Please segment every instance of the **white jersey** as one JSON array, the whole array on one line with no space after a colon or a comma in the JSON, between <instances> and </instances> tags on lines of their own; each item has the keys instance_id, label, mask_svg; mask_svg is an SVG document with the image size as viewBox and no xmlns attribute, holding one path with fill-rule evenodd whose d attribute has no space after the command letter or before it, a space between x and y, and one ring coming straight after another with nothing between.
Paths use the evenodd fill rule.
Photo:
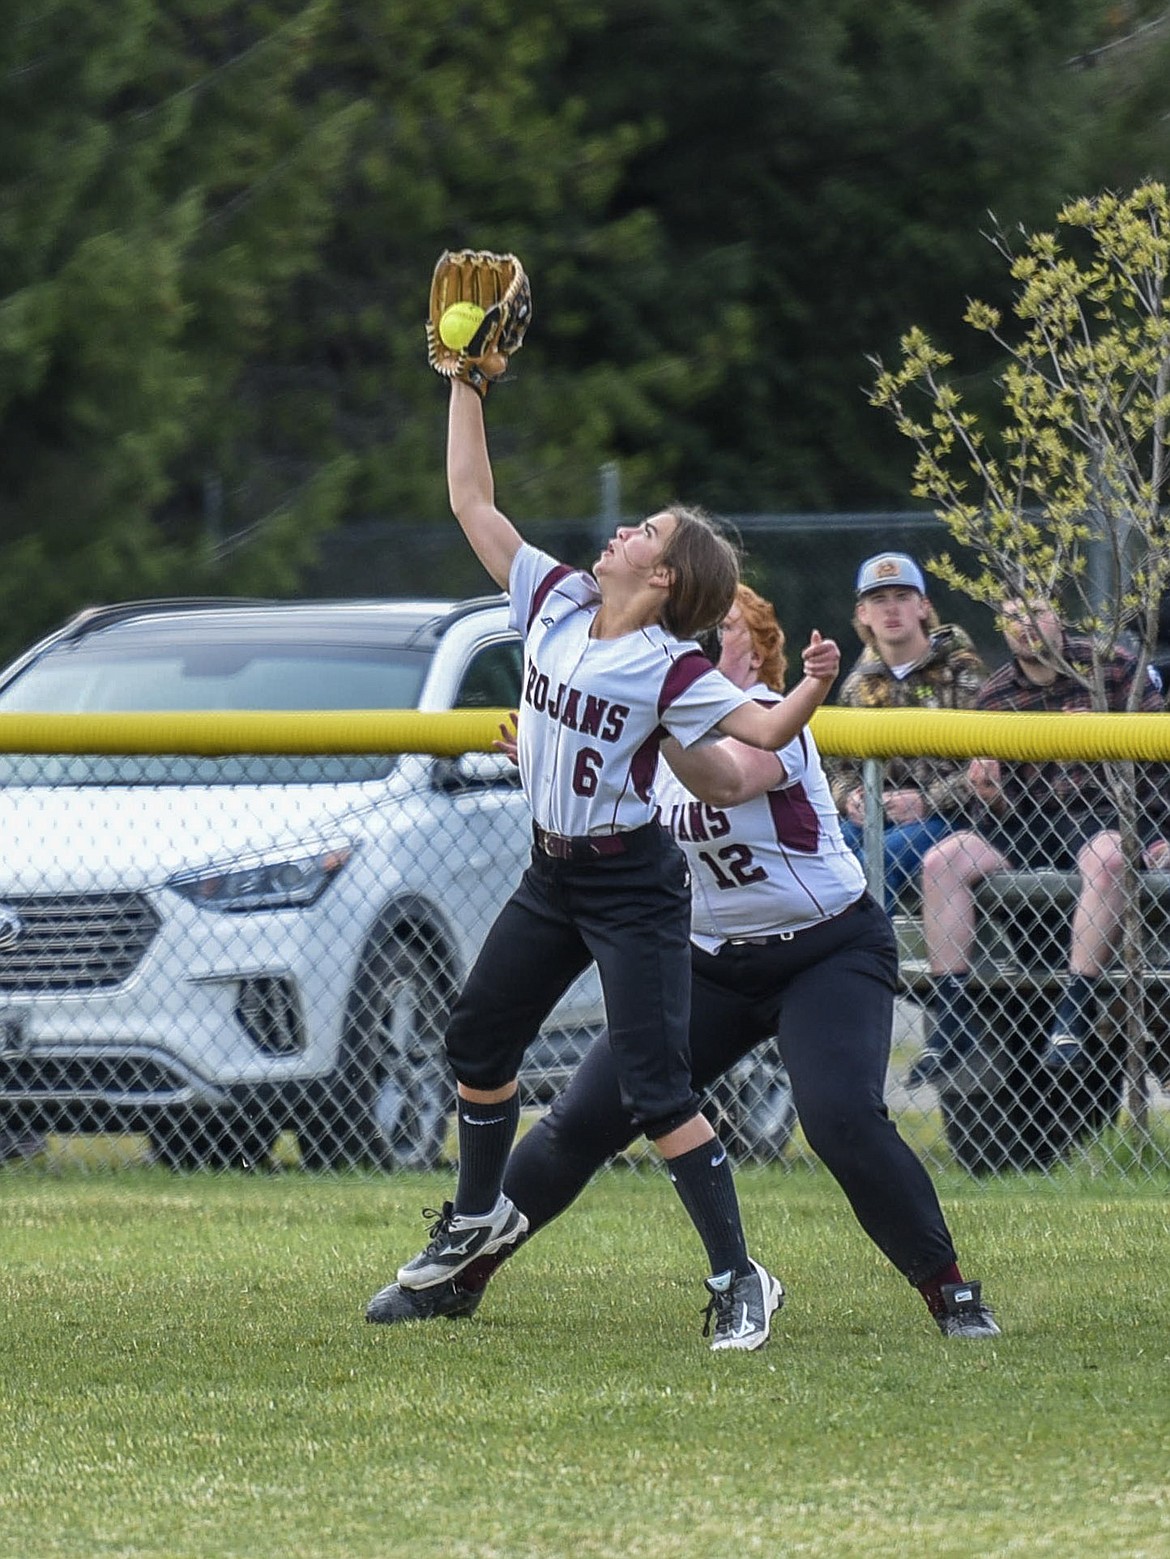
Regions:
<instances>
[{"instance_id":1,"label":"white jersey","mask_svg":"<svg viewBox=\"0 0 1170 1559\"><path fill-rule=\"evenodd\" d=\"M752 800L721 811L696 800L663 761L654 784L661 819L687 855L692 875L692 941L712 953L727 939L800 931L840 913L861 896L867 883L861 866L842 838L838 816L813 738L807 728L777 753L786 775L781 785ZM758 685L750 694L761 702L779 701L774 691Z\"/></svg>"},{"instance_id":2,"label":"white jersey","mask_svg":"<svg viewBox=\"0 0 1170 1559\"><path fill-rule=\"evenodd\" d=\"M693 641L681 641L656 624L610 641L589 637L602 600L592 575L572 569L526 543L517 553L510 572L511 622L525 637L525 663L518 732L518 759L521 777L535 822L548 831L571 836L641 827L655 819L653 784L661 741L669 734L686 747L701 739L726 715L750 700L717 670Z\"/></svg>"}]
</instances>

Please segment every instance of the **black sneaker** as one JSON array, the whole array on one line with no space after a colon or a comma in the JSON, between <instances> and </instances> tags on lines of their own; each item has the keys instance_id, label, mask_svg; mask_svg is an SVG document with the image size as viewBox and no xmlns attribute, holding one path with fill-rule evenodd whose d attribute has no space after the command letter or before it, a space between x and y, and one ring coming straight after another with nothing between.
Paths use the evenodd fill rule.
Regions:
<instances>
[{"instance_id":1,"label":"black sneaker","mask_svg":"<svg viewBox=\"0 0 1170 1559\"><path fill-rule=\"evenodd\" d=\"M400 1268L396 1279L403 1288L424 1289L441 1284L453 1278L478 1257L508 1249L519 1242L528 1229L528 1219L502 1194L490 1215L456 1215L451 1202L445 1202L440 1212L424 1208L423 1217L436 1219L430 1230L431 1240L422 1252Z\"/></svg>"},{"instance_id":2,"label":"black sneaker","mask_svg":"<svg viewBox=\"0 0 1170 1559\"><path fill-rule=\"evenodd\" d=\"M993 1311L981 1301L981 1284L976 1282L943 1285L942 1292L945 1308L944 1314L935 1317L943 1336L976 1339L990 1338L1001 1335L1001 1330L993 1318Z\"/></svg>"},{"instance_id":3,"label":"black sneaker","mask_svg":"<svg viewBox=\"0 0 1170 1559\"><path fill-rule=\"evenodd\" d=\"M937 1084L950 1076L974 1047L974 1042L965 1035L962 1041L946 1045L927 1045L912 1064L907 1074L906 1085L912 1089L928 1084Z\"/></svg>"},{"instance_id":4,"label":"black sneaker","mask_svg":"<svg viewBox=\"0 0 1170 1559\"><path fill-rule=\"evenodd\" d=\"M470 1318L482 1300L484 1290L461 1289L454 1281L448 1281L430 1288L419 1290L404 1288L397 1281L381 1289L368 1303L365 1314L366 1320L371 1323L386 1324L442 1318Z\"/></svg>"},{"instance_id":5,"label":"black sneaker","mask_svg":"<svg viewBox=\"0 0 1170 1559\"><path fill-rule=\"evenodd\" d=\"M703 1336L709 1336L713 1330L712 1350L732 1349L750 1351L761 1347L769 1340L771 1318L783 1305L785 1296L782 1283L752 1259L750 1273L736 1278L729 1272L704 1280L711 1297L705 1313Z\"/></svg>"},{"instance_id":6,"label":"black sneaker","mask_svg":"<svg viewBox=\"0 0 1170 1559\"><path fill-rule=\"evenodd\" d=\"M1041 1059L1044 1066L1053 1073L1080 1070L1087 1060L1087 1046L1093 1030L1094 982L1083 976L1070 975L1057 1009L1054 1023Z\"/></svg>"},{"instance_id":7,"label":"black sneaker","mask_svg":"<svg viewBox=\"0 0 1170 1559\"><path fill-rule=\"evenodd\" d=\"M1082 1069L1086 1060L1086 1051L1083 1039L1074 1034L1056 1030L1049 1038L1041 1058L1043 1066L1052 1074L1073 1073Z\"/></svg>"}]
</instances>

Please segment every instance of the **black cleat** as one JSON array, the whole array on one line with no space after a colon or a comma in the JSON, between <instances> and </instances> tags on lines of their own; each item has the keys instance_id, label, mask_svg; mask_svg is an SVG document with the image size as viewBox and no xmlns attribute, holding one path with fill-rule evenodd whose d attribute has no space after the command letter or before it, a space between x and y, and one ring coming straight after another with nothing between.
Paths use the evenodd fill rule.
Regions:
<instances>
[{"instance_id":1,"label":"black cleat","mask_svg":"<svg viewBox=\"0 0 1170 1559\"><path fill-rule=\"evenodd\" d=\"M484 1290L463 1289L451 1280L422 1290L407 1289L395 1282L381 1289L368 1303L365 1314L366 1320L371 1323L385 1324L446 1318L470 1318L481 1302Z\"/></svg>"},{"instance_id":2,"label":"black cleat","mask_svg":"<svg viewBox=\"0 0 1170 1559\"><path fill-rule=\"evenodd\" d=\"M973 1339L983 1339L1001 1335L1001 1330L993 1318L993 1311L981 1301L981 1284L977 1282L943 1285L942 1294L945 1306L944 1314L935 1317L943 1336Z\"/></svg>"}]
</instances>

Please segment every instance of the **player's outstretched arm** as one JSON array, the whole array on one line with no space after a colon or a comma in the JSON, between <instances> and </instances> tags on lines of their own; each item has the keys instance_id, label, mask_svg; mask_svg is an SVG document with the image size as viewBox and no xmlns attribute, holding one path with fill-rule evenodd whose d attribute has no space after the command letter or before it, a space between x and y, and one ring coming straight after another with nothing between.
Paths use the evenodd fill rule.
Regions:
<instances>
[{"instance_id":1,"label":"player's outstretched arm","mask_svg":"<svg viewBox=\"0 0 1170 1559\"><path fill-rule=\"evenodd\" d=\"M500 589L507 589L513 559L523 540L508 518L495 506L494 481L488 451L482 399L474 389L458 380L452 380L449 410L447 454L448 489L451 508L477 557Z\"/></svg>"},{"instance_id":2,"label":"player's outstretched arm","mask_svg":"<svg viewBox=\"0 0 1170 1559\"><path fill-rule=\"evenodd\" d=\"M753 747L775 752L794 739L826 697L839 671L840 653L835 641L823 639L815 629L803 653L805 676L778 704L764 707L753 703L744 704L719 721L718 730Z\"/></svg>"},{"instance_id":3,"label":"player's outstretched arm","mask_svg":"<svg viewBox=\"0 0 1170 1559\"><path fill-rule=\"evenodd\" d=\"M783 784L787 772L775 753L762 751L729 739L699 743L684 749L674 737L663 741L659 752L689 792L707 805L723 809L741 804Z\"/></svg>"}]
</instances>

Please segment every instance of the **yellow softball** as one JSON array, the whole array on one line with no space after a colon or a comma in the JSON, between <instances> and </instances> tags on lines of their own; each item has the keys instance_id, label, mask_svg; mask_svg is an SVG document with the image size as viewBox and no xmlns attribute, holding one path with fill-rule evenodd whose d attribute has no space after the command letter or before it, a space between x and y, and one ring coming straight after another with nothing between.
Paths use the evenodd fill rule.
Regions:
<instances>
[{"instance_id":1,"label":"yellow softball","mask_svg":"<svg viewBox=\"0 0 1170 1559\"><path fill-rule=\"evenodd\" d=\"M461 351L468 345L484 318L485 311L475 303L468 301L459 301L448 306L442 314L439 323L439 335L444 345L453 351Z\"/></svg>"}]
</instances>

